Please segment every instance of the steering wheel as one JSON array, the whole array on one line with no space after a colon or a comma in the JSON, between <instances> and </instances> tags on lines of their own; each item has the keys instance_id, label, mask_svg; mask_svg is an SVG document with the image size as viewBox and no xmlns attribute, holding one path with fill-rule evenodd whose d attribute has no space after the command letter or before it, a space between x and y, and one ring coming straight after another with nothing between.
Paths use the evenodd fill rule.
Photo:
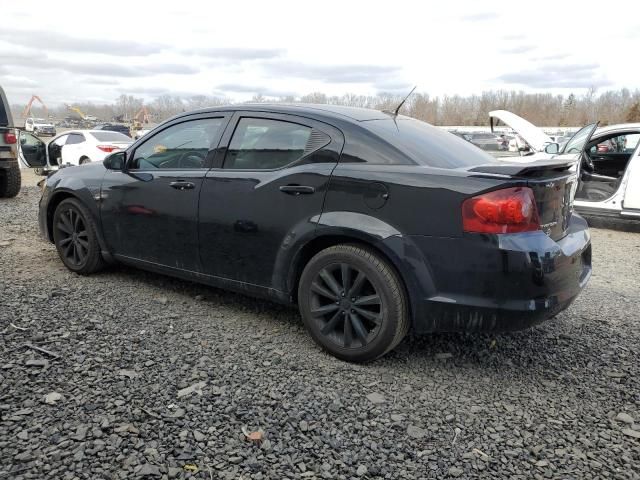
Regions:
<instances>
[{"instance_id":1,"label":"steering wheel","mask_svg":"<svg viewBox=\"0 0 640 480\"><path fill-rule=\"evenodd\" d=\"M583 154L582 162L583 166L587 171L591 173L595 172L595 165L592 159L587 151L585 150Z\"/></svg>"},{"instance_id":2,"label":"steering wheel","mask_svg":"<svg viewBox=\"0 0 640 480\"><path fill-rule=\"evenodd\" d=\"M184 153L179 157L178 162L178 168L202 168L204 167L206 155L199 151L195 150L191 150Z\"/></svg>"}]
</instances>

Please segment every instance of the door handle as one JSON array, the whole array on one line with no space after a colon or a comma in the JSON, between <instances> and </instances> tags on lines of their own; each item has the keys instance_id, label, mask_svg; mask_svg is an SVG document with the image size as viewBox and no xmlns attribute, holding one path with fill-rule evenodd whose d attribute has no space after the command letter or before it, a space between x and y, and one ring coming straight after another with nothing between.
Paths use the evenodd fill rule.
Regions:
<instances>
[{"instance_id":1,"label":"door handle","mask_svg":"<svg viewBox=\"0 0 640 480\"><path fill-rule=\"evenodd\" d=\"M315 188L311 186L297 185L286 185L284 186L280 186L279 189L281 192L292 195L311 194L315 193Z\"/></svg>"},{"instance_id":2,"label":"door handle","mask_svg":"<svg viewBox=\"0 0 640 480\"><path fill-rule=\"evenodd\" d=\"M186 190L193 189L195 188L195 184L191 182L181 181L175 181L168 184L173 188L179 190Z\"/></svg>"}]
</instances>

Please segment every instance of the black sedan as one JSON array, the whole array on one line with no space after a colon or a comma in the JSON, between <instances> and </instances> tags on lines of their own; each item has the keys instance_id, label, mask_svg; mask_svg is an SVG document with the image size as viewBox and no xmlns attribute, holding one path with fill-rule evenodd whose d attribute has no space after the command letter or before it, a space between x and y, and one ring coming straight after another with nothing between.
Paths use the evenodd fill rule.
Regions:
<instances>
[{"instance_id":1,"label":"black sedan","mask_svg":"<svg viewBox=\"0 0 640 480\"><path fill-rule=\"evenodd\" d=\"M586 222L571 209L577 179L572 163L547 162L511 164L499 162L470 143L423 122L386 112L333 106L260 104L207 109L180 115L163 123L123 152L113 154L101 163L61 169L47 179L39 209L40 228L45 238L55 244L63 263L76 273L90 274L115 261L224 288L298 305L304 323L314 340L338 358L359 362L372 360L394 349L410 329L419 332L521 329L557 315L574 300L591 276L590 237ZM27 134L20 142L24 159L34 167L47 163L47 149Z\"/></svg>"}]
</instances>

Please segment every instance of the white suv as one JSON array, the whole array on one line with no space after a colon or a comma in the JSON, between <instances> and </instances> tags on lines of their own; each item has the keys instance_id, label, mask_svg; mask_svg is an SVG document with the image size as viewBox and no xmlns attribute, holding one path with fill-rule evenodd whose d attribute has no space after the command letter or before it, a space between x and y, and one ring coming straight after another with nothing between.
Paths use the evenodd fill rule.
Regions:
<instances>
[{"instance_id":1,"label":"white suv","mask_svg":"<svg viewBox=\"0 0 640 480\"><path fill-rule=\"evenodd\" d=\"M47 135L54 136L56 135L56 130L53 124L47 122L46 119L29 117L25 122L25 130L39 136Z\"/></svg>"}]
</instances>

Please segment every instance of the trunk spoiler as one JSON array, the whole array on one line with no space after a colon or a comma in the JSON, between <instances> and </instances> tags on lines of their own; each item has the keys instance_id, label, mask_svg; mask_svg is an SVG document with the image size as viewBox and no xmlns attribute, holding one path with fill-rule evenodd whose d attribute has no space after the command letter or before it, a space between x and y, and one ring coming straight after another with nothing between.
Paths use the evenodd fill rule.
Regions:
<instances>
[{"instance_id":1,"label":"trunk spoiler","mask_svg":"<svg viewBox=\"0 0 640 480\"><path fill-rule=\"evenodd\" d=\"M487 164L474 167L467 171L483 174L496 174L500 175L528 177L542 175L552 172L564 172L574 167L578 162L574 159L560 160L554 159L549 160L545 160L528 163L512 163L504 162Z\"/></svg>"}]
</instances>

